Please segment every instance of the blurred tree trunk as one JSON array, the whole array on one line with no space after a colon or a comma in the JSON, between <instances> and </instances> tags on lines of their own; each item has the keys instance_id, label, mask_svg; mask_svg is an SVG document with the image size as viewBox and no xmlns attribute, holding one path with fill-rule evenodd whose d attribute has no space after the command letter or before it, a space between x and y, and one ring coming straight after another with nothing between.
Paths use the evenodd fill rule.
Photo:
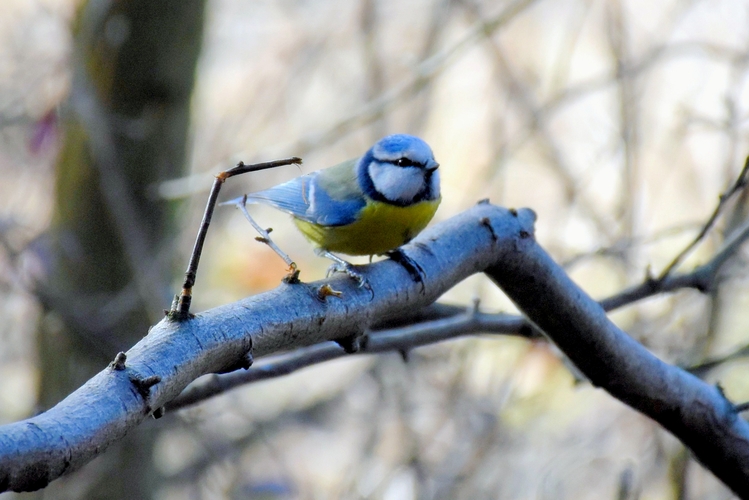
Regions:
<instances>
[{"instance_id":1,"label":"blurred tree trunk","mask_svg":"<svg viewBox=\"0 0 749 500\"><path fill-rule=\"evenodd\" d=\"M39 247L48 272L38 291L46 310L38 330L39 403L42 410L51 407L106 365L121 350L125 350L148 332L148 326L159 319L170 300L169 283L174 271L169 254L175 223L175 208L154 196L152 186L162 180L183 174L191 95L202 34L204 0L120 0L116 2L89 0L79 10L75 26L74 75L69 108L63 114L63 144L57 167L55 211L51 230ZM152 497L157 473L152 460L155 425L140 430L79 473L54 483L41 493L44 498L141 499Z\"/></svg>"}]
</instances>

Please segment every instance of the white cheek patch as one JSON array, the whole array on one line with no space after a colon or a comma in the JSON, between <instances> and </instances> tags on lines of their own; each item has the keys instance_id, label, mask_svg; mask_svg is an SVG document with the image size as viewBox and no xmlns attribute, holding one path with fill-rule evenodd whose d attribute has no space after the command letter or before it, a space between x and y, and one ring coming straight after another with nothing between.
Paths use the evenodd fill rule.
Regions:
<instances>
[{"instance_id":1,"label":"white cheek patch","mask_svg":"<svg viewBox=\"0 0 749 500\"><path fill-rule=\"evenodd\" d=\"M423 169L412 167L398 167L391 164L381 163L375 161L369 164L369 174L376 190L388 200L406 203L411 202L421 191L424 185Z\"/></svg>"}]
</instances>

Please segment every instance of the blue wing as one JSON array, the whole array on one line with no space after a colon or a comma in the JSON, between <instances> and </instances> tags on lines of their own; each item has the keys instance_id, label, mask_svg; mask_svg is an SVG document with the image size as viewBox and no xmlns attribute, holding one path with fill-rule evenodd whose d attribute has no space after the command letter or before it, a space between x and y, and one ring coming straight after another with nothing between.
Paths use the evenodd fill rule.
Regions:
<instances>
[{"instance_id":1,"label":"blue wing","mask_svg":"<svg viewBox=\"0 0 749 500\"><path fill-rule=\"evenodd\" d=\"M367 204L358 183L354 167L355 160L331 168L311 173L263 191L247 195L247 202L267 204L288 213L301 220L324 226L340 226L355 222L362 208Z\"/></svg>"}]
</instances>

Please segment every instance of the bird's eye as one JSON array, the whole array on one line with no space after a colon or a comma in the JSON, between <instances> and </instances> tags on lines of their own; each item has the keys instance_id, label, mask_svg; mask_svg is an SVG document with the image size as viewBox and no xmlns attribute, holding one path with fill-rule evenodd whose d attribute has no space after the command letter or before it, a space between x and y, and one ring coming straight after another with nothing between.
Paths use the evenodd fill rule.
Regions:
<instances>
[{"instance_id":1,"label":"bird's eye","mask_svg":"<svg viewBox=\"0 0 749 500\"><path fill-rule=\"evenodd\" d=\"M407 158L398 158L400 159L394 161L395 165L399 166L400 167L407 167L416 166L415 162Z\"/></svg>"}]
</instances>

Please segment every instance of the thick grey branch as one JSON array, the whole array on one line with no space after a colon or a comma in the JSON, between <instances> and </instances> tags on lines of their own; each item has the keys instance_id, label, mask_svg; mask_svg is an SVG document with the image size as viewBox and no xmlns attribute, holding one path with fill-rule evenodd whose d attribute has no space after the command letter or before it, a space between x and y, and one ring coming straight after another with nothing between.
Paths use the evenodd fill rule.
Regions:
<instances>
[{"instance_id":1,"label":"thick grey branch","mask_svg":"<svg viewBox=\"0 0 749 500\"><path fill-rule=\"evenodd\" d=\"M517 335L529 338L537 338L539 334L532 324L522 316L474 312L467 315L465 307L436 303L392 320L376 324L375 329L388 331L375 332L369 335L369 340L360 350L359 354L371 354L392 351L407 351L413 348L462 336L483 333ZM190 386L178 397L166 406L171 411L192 405L242 385L285 375L309 366L347 355L334 344L322 344L266 359L246 371L214 376L209 379ZM715 287L721 268L736 252L749 236L749 226L739 229L712 259L689 273L667 276L663 279L646 278L644 282L600 301L600 305L608 312L658 294L670 292L685 288L694 288L704 292ZM686 369L701 378L711 369L729 360L749 355L749 346L723 357Z\"/></svg>"},{"instance_id":2,"label":"thick grey branch","mask_svg":"<svg viewBox=\"0 0 749 500\"><path fill-rule=\"evenodd\" d=\"M405 353L414 348L480 332L522 336L530 338L537 338L535 332L523 317L514 315L500 314L489 314L464 310L459 314L421 323L369 334L357 354L374 354L396 351ZM234 372L223 375L214 375L189 387L178 397L166 405L167 411L175 411L195 404L239 386L286 375L309 366L346 356L350 356L335 343L325 342L262 360L247 370ZM451 311L453 307L440 305ZM448 311L435 311L439 314Z\"/></svg>"},{"instance_id":3,"label":"thick grey branch","mask_svg":"<svg viewBox=\"0 0 749 500\"><path fill-rule=\"evenodd\" d=\"M632 407L654 419L688 445L700 461L743 498L749 495L749 425L738 417L734 407L720 391L681 369L663 363L607 320L604 309L579 289L536 243L533 237L533 214L530 210L510 211L482 203L424 233L405 249L427 273L424 288L410 280L407 272L394 262L386 261L362 268L374 290L374 296L342 277L330 281L331 286L344 292L343 298L320 298L319 284L282 285L279 289L203 313L193 320L182 323L161 322L120 361L98 375L50 411L26 421L0 427L0 487L19 490L39 488L60 475L81 466L153 412L175 398L187 384L199 376L240 365L252 345L255 357L302 347L368 330L370 326L396 321L429 304L450 287L472 273L484 271L497 282L537 327L544 331L593 383ZM373 352L410 347L435 341L437 334L404 329L371 336L364 349ZM307 352L308 358L338 356L330 347L318 346ZM277 362L274 369L291 369L301 359L290 353L285 367ZM446 325L445 334L454 337L455 325ZM477 329L463 318L468 330Z\"/></svg>"},{"instance_id":4,"label":"thick grey branch","mask_svg":"<svg viewBox=\"0 0 749 500\"><path fill-rule=\"evenodd\" d=\"M207 311L186 322L160 321L147 336L127 352L127 360L101 372L55 407L30 419L0 427L0 490L32 490L44 487L52 480L85 464L179 394L189 383L200 376L240 366L250 350L255 358L364 332L373 324L395 319L427 305L461 280L496 263L500 248L517 246L521 236L532 234L535 215L529 210L510 211L487 204L481 204L424 232L404 249L424 269L426 276L423 286L412 281L407 271L395 262L388 260L360 268L372 287L372 294L343 275L326 281L335 289L343 292L343 297L321 297L319 290L322 283L283 285L272 291Z\"/></svg>"},{"instance_id":5,"label":"thick grey branch","mask_svg":"<svg viewBox=\"0 0 749 500\"><path fill-rule=\"evenodd\" d=\"M497 265L488 269L486 274L497 283L527 317L553 341L594 385L602 388L629 406L652 418L682 441L706 467L742 498L749 498L749 424L739 417L734 407L718 388L707 384L688 372L663 362L617 327L608 319L602 306L583 292L534 240L529 238L521 241L507 254L498 256Z\"/></svg>"}]
</instances>

